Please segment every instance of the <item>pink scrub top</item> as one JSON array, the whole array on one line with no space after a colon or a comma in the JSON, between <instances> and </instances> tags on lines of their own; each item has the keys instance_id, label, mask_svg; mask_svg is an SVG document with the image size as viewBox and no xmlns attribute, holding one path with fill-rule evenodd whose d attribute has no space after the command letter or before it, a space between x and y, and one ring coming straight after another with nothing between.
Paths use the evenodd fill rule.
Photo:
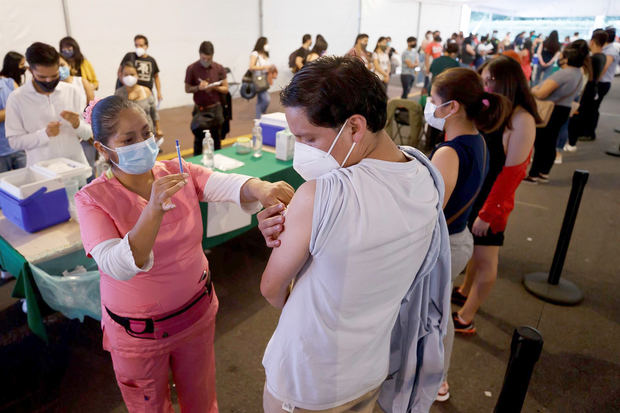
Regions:
<instances>
[{"instance_id":1,"label":"pink scrub top","mask_svg":"<svg viewBox=\"0 0 620 413\"><path fill-rule=\"evenodd\" d=\"M208 262L202 250L203 224L199 203L205 198L203 189L212 171L203 167L184 162L184 171L190 175L188 183L171 198L176 207L165 214L153 247L154 264L151 270L139 273L127 281L119 281L101 271L101 282L102 323L104 328L104 348L109 347L105 335L106 325L116 330L120 329L108 316L104 307L121 316L140 318L148 318L180 308L202 289L205 283L199 281L204 271L208 269ZM148 201L126 188L115 178L109 178L102 175L80 190L75 197L84 249L89 256L93 248L101 242L114 238L123 238L135 225ZM152 170L155 179L180 172L177 160L157 162ZM129 341L138 340L143 343L150 340L130 338L121 327L122 332ZM218 299L213 299L214 306ZM125 337L119 336L124 342Z\"/></svg>"}]
</instances>

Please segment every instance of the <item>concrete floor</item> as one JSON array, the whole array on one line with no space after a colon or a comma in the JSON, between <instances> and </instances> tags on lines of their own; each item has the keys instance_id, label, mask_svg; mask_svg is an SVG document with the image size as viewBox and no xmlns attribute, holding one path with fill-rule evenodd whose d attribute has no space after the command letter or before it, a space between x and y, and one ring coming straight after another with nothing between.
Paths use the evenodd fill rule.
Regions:
<instances>
[{"instance_id":1,"label":"concrete floor","mask_svg":"<svg viewBox=\"0 0 620 413\"><path fill-rule=\"evenodd\" d=\"M604 150L620 143L620 134L613 131L620 126L620 78L616 80L603 105L597 141L580 143L578 152L564 155L564 164L554 166L549 184L521 185L517 193L517 203L506 232L506 242L500 253L499 278L488 300L483 305L476 319L478 334L470 338L457 337L450 374L451 400L434 406L430 411L463 413L492 411L501 387L510 351L510 340L515 327L526 325L538 328L545 340L542 356L535 368L523 412L615 412L620 410L620 339L618 285L620 270L620 159L605 155ZM52 313L47 319L52 343L46 348L24 328L25 318L10 295L13 283L0 287L0 363L2 370L0 385L0 411L23 412L42 411L110 413L126 411L114 379L110 358L101 348L101 333L98 323L89 319L82 324ZM211 251L208 256L213 270L220 304L216 330L217 387L220 410L227 413L260 412L264 374L261 361L265 346L277 322L278 314L259 294L259 279L269 254L258 232L253 231ZM532 272L547 271L550 265L570 190L572 173L576 168L590 171L562 276L577 283L586 296L584 302L574 308L546 304L527 293L522 286L522 275ZM248 133L253 115L253 102L245 102L246 120L238 125L239 134ZM165 132L173 129L162 112ZM396 86L390 94L400 93ZM274 95L271 109L276 108ZM186 109L176 109L180 115Z\"/></svg>"}]
</instances>

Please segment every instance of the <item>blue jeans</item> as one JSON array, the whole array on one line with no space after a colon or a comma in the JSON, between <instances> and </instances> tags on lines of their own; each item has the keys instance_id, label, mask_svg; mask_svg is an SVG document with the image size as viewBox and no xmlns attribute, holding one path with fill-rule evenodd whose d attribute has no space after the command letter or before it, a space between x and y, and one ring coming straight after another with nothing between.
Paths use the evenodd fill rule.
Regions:
<instances>
[{"instance_id":1,"label":"blue jeans","mask_svg":"<svg viewBox=\"0 0 620 413\"><path fill-rule=\"evenodd\" d=\"M553 65L547 66L549 67L543 68L542 66L538 65L536 75L534 79L532 79L532 86L535 86L542 82L550 76L553 72Z\"/></svg>"},{"instance_id":2,"label":"blue jeans","mask_svg":"<svg viewBox=\"0 0 620 413\"><path fill-rule=\"evenodd\" d=\"M556 143L556 149L561 150L563 149L565 145L568 141L568 127L569 121L567 120L560 129Z\"/></svg>"},{"instance_id":3,"label":"blue jeans","mask_svg":"<svg viewBox=\"0 0 620 413\"><path fill-rule=\"evenodd\" d=\"M407 99L410 91L411 91L414 81L414 75L410 74L401 74L401 82L403 90L402 92L401 99Z\"/></svg>"},{"instance_id":4,"label":"blue jeans","mask_svg":"<svg viewBox=\"0 0 620 413\"><path fill-rule=\"evenodd\" d=\"M270 96L268 90L263 91L257 94L256 112L256 116L255 119L260 119L262 114L266 113L268 107L270 103Z\"/></svg>"},{"instance_id":5,"label":"blue jeans","mask_svg":"<svg viewBox=\"0 0 620 413\"><path fill-rule=\"evenodd\" d=\"M15 169L24 168L26 165L26 155L24 151L17 151L8 155L0 156L0 172L4 172L9 171Z\"/></svg>"}]
</instances>

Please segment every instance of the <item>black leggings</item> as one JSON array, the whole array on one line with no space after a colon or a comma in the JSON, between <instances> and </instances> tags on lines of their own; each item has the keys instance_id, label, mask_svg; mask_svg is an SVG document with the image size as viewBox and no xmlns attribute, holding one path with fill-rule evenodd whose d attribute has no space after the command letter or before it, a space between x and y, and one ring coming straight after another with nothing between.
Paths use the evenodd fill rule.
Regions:
<instances>
[{"instance_id":1,"label":"black leggings","mask_svg":"<svg viewBox=\"0 0 620 413\"><path fill-rule=\"evenodd\" d=\"M534 155L529 174L532 177L536 177L540 174L548 174L552 167L555 159L556 151L556 142L558 138L560 129L569 118L570 111L570 107L556 105L552 113L548 124L543 128L537 128L534 146Z\"/></svg>"}]
</instances>

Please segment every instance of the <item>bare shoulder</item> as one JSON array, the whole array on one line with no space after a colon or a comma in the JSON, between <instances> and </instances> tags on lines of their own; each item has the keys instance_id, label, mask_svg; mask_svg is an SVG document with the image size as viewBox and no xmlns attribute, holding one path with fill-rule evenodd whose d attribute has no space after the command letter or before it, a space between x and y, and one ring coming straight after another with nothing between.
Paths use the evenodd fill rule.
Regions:
<instances>
[{"instance_id":1,"label":"bare shoulder","mask_svg":"<svg viewBox=\"0 0 620 413\"><path fill-rule=\"evenodd\" d=\"M288 209L291 211L305 213L312 212L313 210L315 196L316 190L316 180L312 180L306 182L299 187L296 191L289 205Z\"/></svg>"},{"instance_id":2,"label":"bare shoulder","mask_svg":"<svg viewBox=\"0 0 620 413\"><path fill-rule=\"evenodd\" d=\"M511 122L514 130L515 127L524 128L535 127L535 121L533 116L526 110L521 106L517 106L513 113L511 117Z\"/></svg>"}]
</instances>

